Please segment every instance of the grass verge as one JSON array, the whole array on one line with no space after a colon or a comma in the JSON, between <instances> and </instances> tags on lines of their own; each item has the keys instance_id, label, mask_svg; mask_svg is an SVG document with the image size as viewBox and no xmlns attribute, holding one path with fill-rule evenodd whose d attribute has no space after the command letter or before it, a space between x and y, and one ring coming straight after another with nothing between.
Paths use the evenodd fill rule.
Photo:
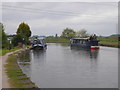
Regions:
<instances>
[{"instance_id":1,"label":"grass verge","mask_svg":"<svg viewBox=\"0 0 120 90\"><path fill-rule=\"evenodd\" d=\"M12 52L16 50L21 49L21 47L15 47L9 50L10 49L0 49L0 56L2 56L9 52Z\"/></svg>"},{"instance_id":2,"label":"grass verge","mask_svg":"<svg viewBox=\"0 0 120 90\"><path fill-rule=\"evenodd\" d=\"M19 66L17 62L17 56L16 56L12 54L8 57L7 62L7 64L5 65L7 76L8 74L9 82L12 88L36 88L35 84L31 82L30 78L29 78L24 74L23 73Z\"/></svg>"},{"instance_id":3,"label":"grass verge","mask_svg":"<svg viewBox=\"0 0 120 90\"><path fill-rule=\"evenodd\" d=\"M5 48L6 49L0 49L0 56L2 56L6 54L7 53L12 52L23 48L21 47L15 47L11 49L10 50ZM25 47L30 47L30 45L26 45Z\"/></svg>"},{"instance_id":4,"label":"grass verge","mask_svg":"<svg viewBox=\"0 0 120 90\"><path fill-rule=\"evenodd\" d=\"M116 47L118 47L116 48L120 47L120 45L118 41L118 38L107 38L103 37L105 38L99 38L97 39L101 42L98 43L102 46L103 46Z\"/></svg>"}]
</instances>

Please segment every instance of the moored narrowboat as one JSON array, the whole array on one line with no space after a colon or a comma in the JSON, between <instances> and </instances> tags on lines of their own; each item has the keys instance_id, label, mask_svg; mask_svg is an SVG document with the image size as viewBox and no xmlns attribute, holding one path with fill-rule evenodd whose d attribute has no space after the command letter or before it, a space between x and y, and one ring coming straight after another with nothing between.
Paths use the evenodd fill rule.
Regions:
<instances>
[{"instance_id":1,"label":"moored narrowboat","mask_svg":"<svg viewBox=\"0 0 120 90\"><path fill-rule=\"evenodd\" d=\"M86 38L74 38L70 39L70 47L73 48L83 48L88 49L95 50L99 49L98 42L99 42L96 38L90 37Z\"/></svg>"},{"instance_id":2,"label":"moored narrowboat","mask_svg":"<svg viewBox=\"0 0 120 90\"><path fill-rule=\"evenodd\" d=\"M32 41L32 45L31 49L40 50L46 49L47 45L48 44L46 44L44 39L36 39Z\"/></svg>"}]
</instances>

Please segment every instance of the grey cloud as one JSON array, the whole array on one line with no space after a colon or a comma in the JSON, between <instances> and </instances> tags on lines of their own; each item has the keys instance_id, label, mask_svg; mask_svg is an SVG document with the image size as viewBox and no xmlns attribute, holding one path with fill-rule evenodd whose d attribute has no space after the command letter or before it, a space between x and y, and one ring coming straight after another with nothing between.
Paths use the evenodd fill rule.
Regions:
<instances>
[{"instance_id":1,"label":"grey cloud","mask_svg":"<svg viewBox=\"0 0 120 90\"><path fill-rule=\"evenodd\" d=\"M54 35L57 33L60 35L63 29L67 27L69 27L74 29L77 31L83 28L87 29L89 33L95 33L99 35L109 35L115 33L116 33L117 15L117 3L88 3L90 2L85 3L81 2L77 3L66 3L68 2L60 3L53 3L49 2L43 3L37 3L24 2L20 3L3 3L3 21L5 25L7 34L11 34L15 33L17 28L20 23L24 21L29 24L33 33L33 34L48 35ZM20 8L14 8L14 10L13 10L10 8L5 9L5 5L19 7L22 7ZM23 10L26 8L28 8L27 10ZM103 32L104 30L104 34ZM32 9L29 9L30 8Z\"/></svg>"}]
</instances>

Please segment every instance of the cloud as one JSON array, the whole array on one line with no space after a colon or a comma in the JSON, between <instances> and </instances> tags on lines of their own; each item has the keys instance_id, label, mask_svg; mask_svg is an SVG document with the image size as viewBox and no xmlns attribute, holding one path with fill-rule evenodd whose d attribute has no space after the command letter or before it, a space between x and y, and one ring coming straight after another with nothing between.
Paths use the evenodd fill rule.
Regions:
<instances>
[{"instance_id":1,"label":"cloud","mask_svg":"<svg viewBox=\"0 0 120 90\"><path fill-rule=\"evenodd\" d=\"M28 3L25 2L21 3L3 3L3 19L4 23L6 26L6 32L10 34L15 33L19 24L24 21L25 22L29 24L33 33L33 34L46 35L55 35L56 33L60 35L63 29L67 27L69 27L74 29L77 31L83 28L87 29L89 33L95 33L99 35L109 35L115 33L116 33L117 15L118 14L117 9L117 3L89 3L91 2L83 3L85 2L77 3L48 3L50 2L44 3ZM7 8L5 7L6 5L11 6L12 6L12 9L11 7ZM15 9L13 11L13 7ZM104 34L103 32L104 30ZM20 7L22 8L19 8Z\"/></svg>"},{"instance_id":2,"label":"cloud","mask_svg":"<svg viewBox=\"0 0 120 90\"><path fill-rule=\"evenodd\" d=\"M120 0L2 0L2 2L118 2Z\"/></svg>"}]
</instances>

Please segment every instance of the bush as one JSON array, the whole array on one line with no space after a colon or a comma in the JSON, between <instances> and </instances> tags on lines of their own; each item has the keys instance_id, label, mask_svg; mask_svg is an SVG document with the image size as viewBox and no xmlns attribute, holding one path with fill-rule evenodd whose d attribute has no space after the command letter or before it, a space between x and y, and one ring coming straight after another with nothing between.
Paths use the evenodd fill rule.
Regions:
<instances>
[{"instance_id":1,"label":"bush","mask_svg":"<svg viewBox=\"0 0 120 90\"><path fill-rule=\"evenodd\" d=\"M22 44L23 42L23 40L21 36L19 35L17 35L13 37L12 42L13 45L15 46L19 45L17 44L21 42Z\"/></svg>"}]
</instances>

